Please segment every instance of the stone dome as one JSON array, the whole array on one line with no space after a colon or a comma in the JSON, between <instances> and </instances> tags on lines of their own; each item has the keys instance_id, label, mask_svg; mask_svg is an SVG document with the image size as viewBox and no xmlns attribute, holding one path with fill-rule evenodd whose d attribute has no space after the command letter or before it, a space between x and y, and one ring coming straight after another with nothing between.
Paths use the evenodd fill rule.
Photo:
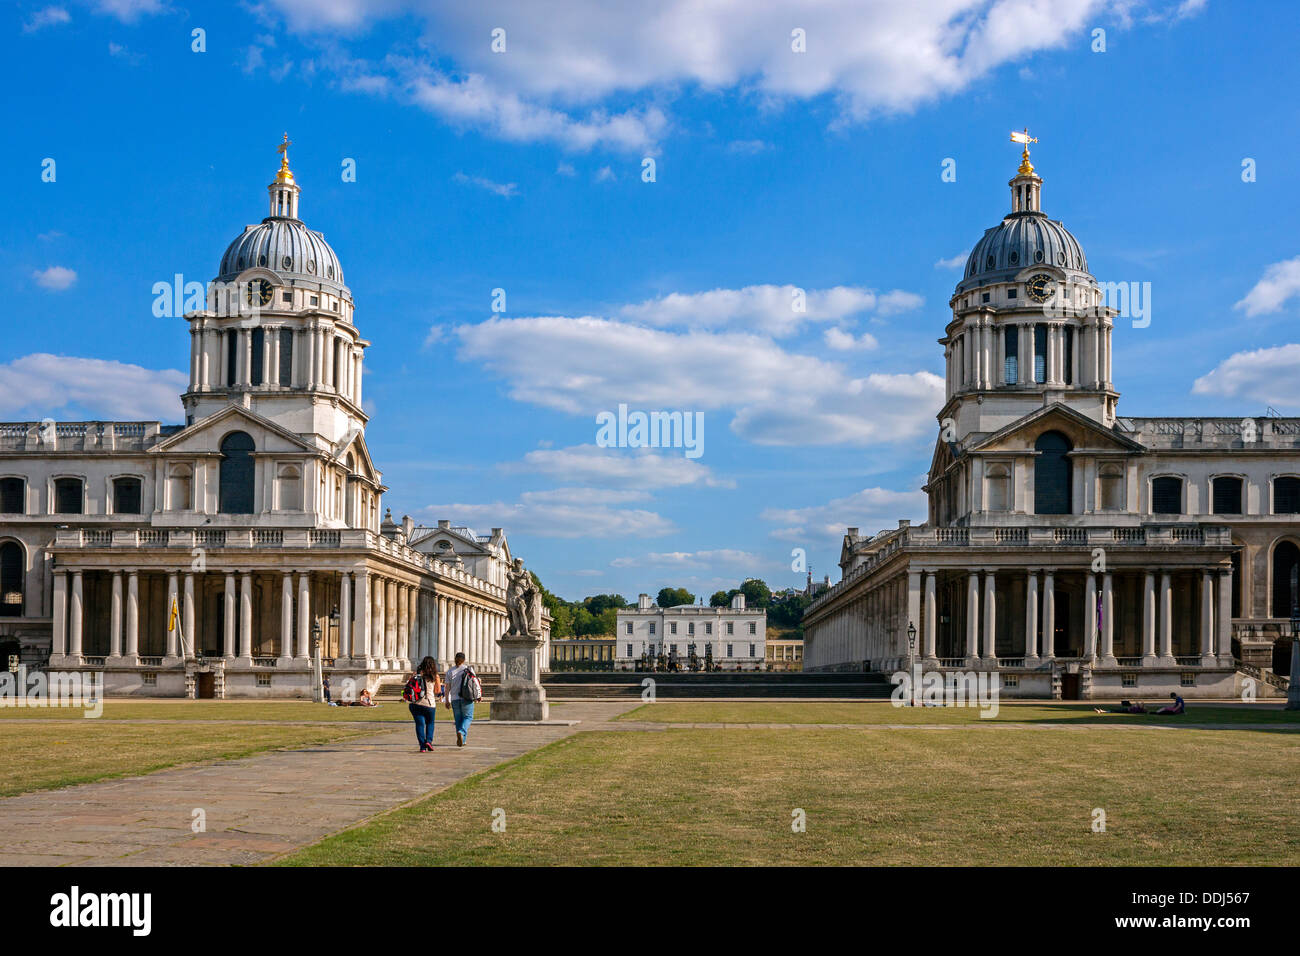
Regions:
<instances>
[{"instance_id":1,"label":"stone dome","mask_svg":"<svg viewBox=\"0 0 1300 956\"><path fill-rule=\"evenodd\" d=\"M218 281L229 281L248 268L262 267L289 278L305 279L340 286L344 286L344 277L338 257L321 232L311 230L299 219L272 216L255 225L247 226L242 234L231 242L221 258Z\"/></svg>"}]
</instances>

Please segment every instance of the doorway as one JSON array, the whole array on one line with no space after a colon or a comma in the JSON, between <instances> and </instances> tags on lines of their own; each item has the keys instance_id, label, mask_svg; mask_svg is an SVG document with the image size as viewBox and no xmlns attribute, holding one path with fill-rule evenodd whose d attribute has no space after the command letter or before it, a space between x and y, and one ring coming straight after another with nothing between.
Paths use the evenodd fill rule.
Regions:
<instances>
[{"instance_id":1,"label":"doorway","mask_svg":"<svg viewBox=\"0 0 1300 956\"><path fill-rule=\"evenodd\" d=\"M201 672L196 675L197 688L196 686L196 695L197 699L215 699L215 674L208 672Z\"/></svg>"},{"instance_id":2,"label":"doorway","mask_svg":"<svg viewBox=\"0 0 1300 956\"><path fill-rule=\"evenodd\" d=\"M1080 700L1080 675L1076 673L1075 674L1065 673L1061 675L1061 696L1063 700Z\"/></svg>"}]
</instances>

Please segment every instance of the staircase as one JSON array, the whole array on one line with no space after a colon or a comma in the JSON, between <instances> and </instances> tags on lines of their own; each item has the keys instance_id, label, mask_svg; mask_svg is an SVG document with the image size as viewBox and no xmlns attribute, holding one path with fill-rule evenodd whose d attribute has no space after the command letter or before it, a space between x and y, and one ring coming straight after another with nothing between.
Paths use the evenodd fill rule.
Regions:
<instances>
[{"instance_id":1,"label":"staircase","mask_svg":"<svg viewBox=\"0 0 1300 956\"><path fill-rule=\"evenodd\" d=\"M726 672L701 673L571 672L543 674L542 683L549 701L637 698L644 692L643 681L652 678L657 699L750 698L817 698L888 699L893 688L886 675L878 673ZM376 700L400 700L405 678L394 677L381 684L375 695ZM498 673L481 674L485 699L492 699L500 679Z\"/></svg>"}]
</instances>

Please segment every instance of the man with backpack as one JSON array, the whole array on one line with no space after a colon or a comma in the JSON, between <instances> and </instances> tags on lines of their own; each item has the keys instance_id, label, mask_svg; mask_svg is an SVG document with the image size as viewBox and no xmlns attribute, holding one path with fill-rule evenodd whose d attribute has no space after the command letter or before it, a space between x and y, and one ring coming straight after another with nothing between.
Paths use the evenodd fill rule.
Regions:
<instances>
[{"instance_id":1,"label":"man with backpack","mask_svg":"<svg viewBox=\"0 0 1300 956\"><path fill-rule=\"evenodd\" d=\"M448 670L446 677L446 706L453 711L458 746L464 746L474 714L474 704L482 698L482 687L479 678L465 662L466 656L462 651L455 655L455 666Z\"/></svg>"}]
</instances>

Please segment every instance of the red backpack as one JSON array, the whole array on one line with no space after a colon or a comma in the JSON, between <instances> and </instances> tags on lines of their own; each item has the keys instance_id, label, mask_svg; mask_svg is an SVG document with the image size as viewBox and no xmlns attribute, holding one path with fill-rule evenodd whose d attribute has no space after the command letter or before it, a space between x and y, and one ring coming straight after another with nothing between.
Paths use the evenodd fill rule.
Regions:
<instances>
[{"instance_id":1,"label":"red backpack","mask_svg":"<svg viewBox=\"0 0 1300 956\"><path fill-rule=\"evenodd\" d=\"M423 679L419 674L415 674L407 680L402 693L402 699L407 702L413 703L418 701L423 695Z\"/></svg>"}]
</instances>

